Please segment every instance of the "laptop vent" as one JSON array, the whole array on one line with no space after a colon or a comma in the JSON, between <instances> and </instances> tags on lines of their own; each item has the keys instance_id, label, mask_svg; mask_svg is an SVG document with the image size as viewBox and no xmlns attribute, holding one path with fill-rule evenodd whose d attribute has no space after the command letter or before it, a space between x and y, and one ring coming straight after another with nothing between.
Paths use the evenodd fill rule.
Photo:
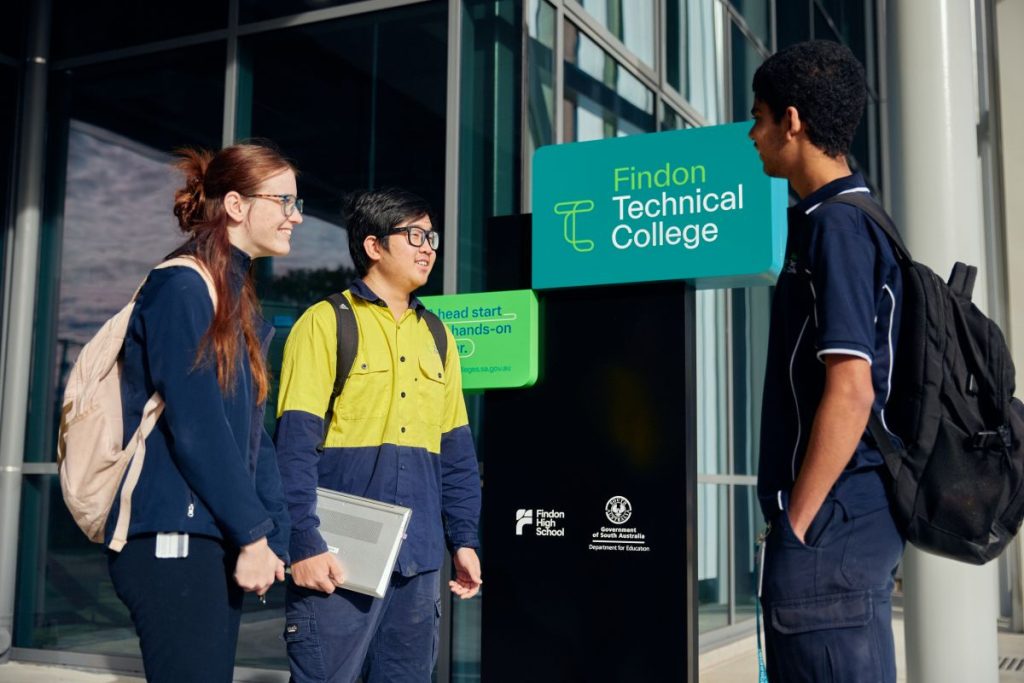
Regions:
<instances>
[{"instance_id":1,"label":"laptop vent","mask_svg":"<svg viewBox=\"0 0 1024 683\"><path fill-rule=\"evenodd\" d=\"M321 510L317 512L320 518L322 527L330 529L334 533L357 540L369 543L376 543L380 536L383 526L381 522L363 519L343 513L325 510Z\"/></svg>"}]
</instances>

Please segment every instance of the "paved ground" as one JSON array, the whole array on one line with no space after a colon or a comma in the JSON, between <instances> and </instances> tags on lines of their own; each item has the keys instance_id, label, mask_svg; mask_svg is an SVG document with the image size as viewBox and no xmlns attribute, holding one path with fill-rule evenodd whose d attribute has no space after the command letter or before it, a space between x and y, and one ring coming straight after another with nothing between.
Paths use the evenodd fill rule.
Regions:
<instances>
[{"instance_id":1,"label":"paved ground","mask_svg":"<svg viewBox=\"0 0 1024 683\"><path fill-rule=\"evenodd\" d=\"M702 657L700 669L700 683L749 683L757 680L758 670L756 652L756 639L751 637L725 647ZM1024 683L1024 634L1000 633L998 649L1000 660L1000 683ZM894 611L894 630L897 659L897 680L902 683L906 682L902 614L898 611Z\"/></svg>"},{"instance_id":2,"label":"paved ground","mask_svg":"<svg viewBox=\"0 0 1024 683\"><path fill-rule=\"evenodd\" d=\"M748 683L757 679L757 666L755 640L751 637L706 654L701 658L700 683ZM140 683L144 679L136 677L84 671L55 666L46 666L21 662L10 662L0 666L0 683ZM1024 634L1001 633L999 637L1000 671L1000 683L1024 683ZM906 681L903 653L904 649L901 615L894 615L896 640L898 681Z\"/></svg>"}]
</instances>

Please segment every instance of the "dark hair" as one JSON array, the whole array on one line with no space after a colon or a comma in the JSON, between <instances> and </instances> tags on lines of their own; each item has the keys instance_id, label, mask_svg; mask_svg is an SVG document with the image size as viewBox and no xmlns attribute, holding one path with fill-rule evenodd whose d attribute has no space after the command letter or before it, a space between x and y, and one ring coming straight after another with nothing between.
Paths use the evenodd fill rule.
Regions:
<instances>
[{"instance_id":1,"label":"dark hair","mask_svg":"<svg viewBox=\"0 0 1024 683\"><path fill-rule=\"evenodd\" d=\"M381 238L386 248L386 240L390 230L404 221L427 216L436 227L435 217L429 204L422 198L410 192L397 188L385 188L378 190L369 190L350 193L343 200L342 216L343 224L347 231L350 254L359 276L364 277L369 270L370 260L363 245L367 236L374 236Z\"/></svg>"},{"instance_id":2,"label":"dark hair","mask_svg":"<svg viewBox=\"0 0 1024 683\"><path fill-rule=\"evenodd\" d=\"M865 108L867 94L863 67L849 49L839 43L817 40L792 45L769 57L756 71L753 80L754 96L770 109L776 121L780 121L787 107L795 107L806 126L810 142L832 157L848 154L858 124Z\"/></svg>"},{"instance_id":3,"label":"dark hair","mask_svg":"<svg viewBox=\"0 0 1024 683\"><path fill-rule=\"evenodd\" d=\"M240 295L236 297L230 287L231 246L228 235L229 219L222 200L232 190L244 195L254 193L265 180L287 170L295 171L295 167L267 142L229 146L216 153L200 149L180 149L175 153L179 158L175 165L185 176L185 186L176 192L173 211L183 232L189 235L188 241L171 255L190 254L203 263L212 277L218 302L212 321L200 343L196 363L211 361L216 363L218 382L225 393L233 388L236 380L237 359L241 346L237 328L240 321L259 401L265 400L270 385L268 368L255 332L255 321L259 313L259 304L251 276L247 277Z\"/></svg>"}]
</instances>

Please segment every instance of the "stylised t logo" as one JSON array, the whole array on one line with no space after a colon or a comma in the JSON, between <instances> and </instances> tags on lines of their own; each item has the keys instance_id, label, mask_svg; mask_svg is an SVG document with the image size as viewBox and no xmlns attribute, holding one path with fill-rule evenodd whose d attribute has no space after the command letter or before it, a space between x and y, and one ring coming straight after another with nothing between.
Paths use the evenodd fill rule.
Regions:
<instances>
[{"instance_id":1,"label":"stylised t logo","mask_svg":"<svg viewBox=\"0 0 1024 683\"><path fill-rule=\"evenodd\" d=\"M520 536L523 535L523 527L528 524L533 525L533 509L518 509L516 512L516 535Z\"/></svg>"},{"instance_id":2,"label":"stylised t logo","mask_svg":"<svg viewBox=\"0 0 1024 683\"><path fill-rule=\"evenodd\" d=\"M577 214L592 212L595 206L593 200L576 200L557 203L554 207L554 212L558 215L564 216L564 238L577 252L585 253L593 250L595 245L592 240L582 239L577 239L577 229L576 218Z\"/></svg>"}]
</instances>

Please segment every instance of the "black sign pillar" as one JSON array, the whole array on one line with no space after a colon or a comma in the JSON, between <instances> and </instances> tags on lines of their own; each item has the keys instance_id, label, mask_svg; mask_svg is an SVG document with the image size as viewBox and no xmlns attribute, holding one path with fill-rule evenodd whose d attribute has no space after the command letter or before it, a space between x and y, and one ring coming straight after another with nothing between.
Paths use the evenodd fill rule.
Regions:
<instances>
[{"instance_id":1,"label":"black sign pillar","mask_svg":"<svg viewBox=\"0 0 1024 683\"><path fill-rule=\"evenodd\" d=\"M486 392L479 438L484 461L483 529L485 585L482 644L482 680L491 683L697 681L696 511L694 293L686 284L675 282L541 292L541 378L529 389Z\"/></svg>"}]
</instances>

